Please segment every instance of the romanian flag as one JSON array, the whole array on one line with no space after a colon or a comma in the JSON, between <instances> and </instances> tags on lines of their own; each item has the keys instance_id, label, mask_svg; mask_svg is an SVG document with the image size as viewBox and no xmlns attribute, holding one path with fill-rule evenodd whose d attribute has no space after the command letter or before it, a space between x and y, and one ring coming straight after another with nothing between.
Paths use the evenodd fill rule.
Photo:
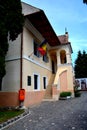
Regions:
<instances>
[{"instance_id":1,"label":"romanian flag","mask_svg":"<svg viewBox=\"0 0 87 130\"><path fill-rule=\"evenodd\" d=\"M47 48L46 41L45 39L38 48L38 52L39 51L41 55L45 55L46 53Z\"/></svg>"}]
</instances>

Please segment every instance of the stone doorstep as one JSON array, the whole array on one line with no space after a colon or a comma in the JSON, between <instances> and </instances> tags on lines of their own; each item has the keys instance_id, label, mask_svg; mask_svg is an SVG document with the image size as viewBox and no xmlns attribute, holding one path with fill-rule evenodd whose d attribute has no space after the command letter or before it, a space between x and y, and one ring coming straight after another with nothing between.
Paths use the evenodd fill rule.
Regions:
<instances>
[{"instance_id":1,"label":"stone doorstep","mask_svg":"<svg viewBox=\"0 0 87 130\"><path fill-rule=\"evenodd\" d=\"M43 99L42 101L44 102L45 101L56 101L53 99Z\"/></svg>"},{"instance_id":2,"label":"stone doorstep","mask_svg":"<svg viewBox=\"0 0 87 130\"><path fill-rule=\"evenodd\" d=\"M24 110L26 111L20 115L17 116L13 118L8 120L5 122L0 124L0 130L2 130L12 124L16 122L21 119L30 114L29 109L26 109L28 110Z\"/></svg>"}]
</instances>

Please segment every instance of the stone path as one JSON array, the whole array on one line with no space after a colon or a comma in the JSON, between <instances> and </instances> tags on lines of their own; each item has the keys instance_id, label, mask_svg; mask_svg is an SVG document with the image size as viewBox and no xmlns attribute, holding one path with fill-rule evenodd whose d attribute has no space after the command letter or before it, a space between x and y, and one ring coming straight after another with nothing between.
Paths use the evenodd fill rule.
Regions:
<instances>
[{"instance_id":1,"label":"stone path","mask_svg":"<svg viewBox=\"0 0 87 130\"><path fill-rule=\"evenodd\" d=\"M22 119L21 119L17 122L4 129L5 130L87 130L87 92L82 92L82 93L81 97L77 98L70 99L68 100L61 100L54 102L56 101L47 102L43 102L40 104L32 108L30 108L30 114Z\"/></svg>"}]
</instances>

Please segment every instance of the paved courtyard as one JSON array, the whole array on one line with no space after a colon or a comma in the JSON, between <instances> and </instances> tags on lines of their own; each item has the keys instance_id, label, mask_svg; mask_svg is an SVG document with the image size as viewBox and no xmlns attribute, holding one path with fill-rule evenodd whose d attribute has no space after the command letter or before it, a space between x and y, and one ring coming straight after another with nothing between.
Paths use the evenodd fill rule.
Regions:
<instances>
[{"instance_id":1,"label":"paved courtyard","mask_svg":"<svg viewBox=\"0 0 87 130\"><path fill-rule=\"evenodd\" d=\"M60 100L55 102L53 101L47 102L43 102L40 104L34 107L30 108L30 114L17 122L10 126L4 129L5 130L87 130L87 92L82 92L82 93L81 97L77 98L70 99L66 100Z\"/></svg>"}]
</instances>

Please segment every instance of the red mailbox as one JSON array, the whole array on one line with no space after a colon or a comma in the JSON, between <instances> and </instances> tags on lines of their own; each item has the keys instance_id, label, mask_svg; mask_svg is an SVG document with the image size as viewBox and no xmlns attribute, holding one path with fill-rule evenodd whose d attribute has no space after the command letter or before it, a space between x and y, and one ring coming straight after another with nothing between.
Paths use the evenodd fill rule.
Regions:
<instances>
[{"instance_id":1,"label":"red mailbox","mask_svg":"<svg viewBox=\"0 0 87 130\"><path fill-rule=\"evenodd\" d=\"M20 89L19 92L19 99L20 101L24 101L25 97L25 89Z\"/></svg>"}]
</instances>

